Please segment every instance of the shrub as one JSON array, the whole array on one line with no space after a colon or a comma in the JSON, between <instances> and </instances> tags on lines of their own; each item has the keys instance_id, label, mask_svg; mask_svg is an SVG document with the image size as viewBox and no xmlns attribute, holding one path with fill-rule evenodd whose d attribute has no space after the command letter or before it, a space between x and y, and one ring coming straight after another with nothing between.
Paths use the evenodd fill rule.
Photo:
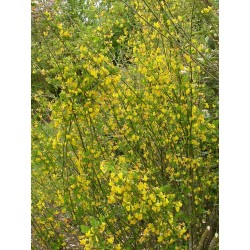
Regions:
<instances>
[{"instance_id":1,"label":"shrub","mask_svg":"<svg viewBox=\"0 0 250 250\"><path fill-rule=\"evenodd\" d=\"M39 49L34 41L33 54L39 53L39 60L34 60L33 67L45 76L41 81L60 90L58 94L53 94L51 90L33 89L33 97L37 104L36 113L40 120L33 118L32 131L32 215L33 247L40 249L193 249L202 246L207 249L218 227L218 150L217 95L211 88L210 83L216 88L217 81L216 40L212 50L206 42L204 36L216 33L216 6L205 6L203 2L162 1L104 1L88 6L88 11L95 20L90 23L77 16L75 10L73 16L65 10L66 6L58 0L52 7L52 11L42 13L38 24L48 30L39 35L40 28L34 31L38 37L42 36L45 41ZM118 54L117 49L129 58L129 62L121 59L114 61ZM118 17L120 8L129 13L116 22L113 18ZM114 33L109 31L118 27L122 30ZM45 111L49 112L49 119L44 118ZM207 15L211 18L214 26L210 25ZM33 78L33 85L37 85L37 78ZM80 2L74 1L78 7Z\"/></svg>"}]
</instances>

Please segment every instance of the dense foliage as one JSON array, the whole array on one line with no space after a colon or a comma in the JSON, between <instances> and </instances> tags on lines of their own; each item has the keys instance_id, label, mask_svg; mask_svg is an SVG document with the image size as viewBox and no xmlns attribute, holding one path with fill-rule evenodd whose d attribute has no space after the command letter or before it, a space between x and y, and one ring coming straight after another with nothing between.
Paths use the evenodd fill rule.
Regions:
<instances>
[{"instance_id":1,"label":"dense foliage","mask_svg":"<svg viewBox=\"0 0 250 250\"><path fill-rule=\"evenodd\" d=\"M218 245L218 3L214 1L190 0L105 0L101 1L67 0L32 2L32 245L33 249L182 249L215 249Z\"/></svg>"}]
</instances>

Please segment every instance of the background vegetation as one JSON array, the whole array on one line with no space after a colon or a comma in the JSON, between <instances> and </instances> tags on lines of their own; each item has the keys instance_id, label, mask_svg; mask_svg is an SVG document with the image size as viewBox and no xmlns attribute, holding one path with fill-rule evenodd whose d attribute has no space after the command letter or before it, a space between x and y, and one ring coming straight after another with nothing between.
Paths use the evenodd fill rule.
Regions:
<instances>
[{"instance_id":1,"label":"background vegetation","mask_svg":"<svg viewBox=\"0 0 250 250\"><path fill-rule=\"evenodd\" d=\"M67 0L32 2L32 245L33 249L186 249L218 249L218 38L218 1L186 0L105 0L101 1Z\"/></svg>"}]
</instances>

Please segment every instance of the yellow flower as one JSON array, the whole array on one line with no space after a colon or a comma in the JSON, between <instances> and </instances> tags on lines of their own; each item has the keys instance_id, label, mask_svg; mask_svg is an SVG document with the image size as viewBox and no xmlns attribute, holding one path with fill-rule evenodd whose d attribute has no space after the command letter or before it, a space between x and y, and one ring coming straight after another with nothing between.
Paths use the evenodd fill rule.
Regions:
<instances>
[{"instance_id":1,"label":"yellow flower","mask_svg":"<svg viewBox=\"0 0 250 250\"><path fill-rule=\"evenodd\" d=\"M159 22L155 22L157 23L154 23L154 27L158 29L160 28L160 26Z\"/></svg>"},{"instance_id":2,"label":"yellow flower","mask_svg":"<svg viewBox=\"0 0 250 250\"><path fill-rule=\"evenodd\" d=\"M112 236L108 238L107 241L109 244L113 244L114 240L114 237Z\"/></svg>"},{"instance_id":3,"label":"yellow flower","mask_svg":"<svg viewBox=\"0 0 250 250\"><path fill-rule=\"evenodd\" d=\"M155 202L156 202L156 196L154 194L150 194L149 196L152 201Z\"/></svg>"},{"instance_id":4,"label":"yellow flower","mask_svg":"<svg viewBox=\"0 0 250 250\"><path fill-rule=\"evenodd\" d=\"M127 211L130 211L131 210L130 205L127 205L126 208Z\"/></svg>"},{"instance_id":5,"label":"yellow flower","mask_svg":"<svg viewBox=\"0 0 250 250\"><path fill-rule=\"evenodd\" d=\"M189 87L186 91L186 95L188 95L191 91Z\"/></svg>"},{"instance_id":6,"label":"yellow flower","mask_svg":"<svg viewBox=\"0 0 250 250\"><path fill-rule=\"evenodd\" d=\"M176 204L175 210L177 211L175 212L179 212L181 207L182 207L182 204L179 200Z\"/></svg>"},{"instance_id":7,"label":"yellow flower","mask_svg":"<svg viewBox=\"0 0 250 250\"><path fill-rule=\"evenodd\" d=\"M111 196L108 196L108 203L111 204L115 203L116 201L115 197L113 195L109 195Z\"/></svg>"},{"instance_id":8,"label":"yellow flower","mask_svg":"<svg viewBox=\"0 0 250 250\"><path fill-rule=\"evenodd\" d=\"M182 16L178 16L178 20L181 21L183 20Z\"/></svg>"},{"instance_id":9,"label":"yellow flower","mask_svg":"<svg viewBox=\"0 0 250 250\"><path fill-rule=\"evenodd\" d=\"M85 237L91 237L93 235L89 229L88 231L85 235L87 236Z\"/></svg>"},{"instance_id":10,"label":"yellow flower","mask_svg":"<svg viewBox=\"0 0 250 250\"><path fill-rule=\"evenodd\" d=\"M126 161L125 157L124 156L120 156L118 157L119 163L125 163ZM119 174L118 175L119 177ZM122 179L122 178L121 177L121 179Z\"/></svg>"},{"instance_id":11,"label":"yellow flower","mask_svg":"<svg viewBox=\"0 0 250 250\"><path fill-rule=\"evenodd\" d=\"M52 236L56 235L55 234L53 231L49 231L49 235Z\"/></svg>"},{"instance_id":12,"label":"yellow flower","mask_svg":"<svg viewBox=\"0 0 250 250\"><path fill-rule=\"evenodd\" d=\"M124 173L120 172L118 174L119 179L122 180L123 178L123 174ZM125 158L124 157L124 159L125 159Z\"/></svg>"},{"instance_id":13,"label":"yellow flower","mask_svg":"<svg viewBox=\"0 0 250 250\"><path fill-rule=\"evenodd\" d=\"M53 217L49 217L48 220L49 221L53 222L54 221Z\"/></svg>"},{"instance_id":14,"label":"yellow flower","mask_svg":"<svg viewBox=\"0 0 250 250\"><path fill-rule=\"evenodd\" d=\"M157 240L159 243L163 241L163 239L164 239L162 235L160 235L157 239Z\"/></svg>"},{"instance_id":15,"label":"yellow flower","mask_svg":"<svg viewBox=\"0 0 250 250\"><path fill-rule=\"evenodd\" d=\"M140 137L137 135L133 134L131 138L131 141L135 141L134 142L138 141Z\"/></svg>"},{"instance_id":16,"label":"yellow flower","mask_svg":"<svg viewBox=\"0 0 250 250\"><path fill-rule=\"evenodd\" d=\"M106 223L102 222L102 223L100 227L100 232L103 233L104 229L105 231Z\"/></svg>"},{"instance_id":17,"label":"yellow flower","mask_svg":"<svg viewBox=\"0 0 250 250\"><path fill-rule=\"evenodd\" d=\"M80 51L83 52L87 52L87 48L81 45L80 47Z\"/></svg>"},{"instance_id":18,"label":"yellow flower","mask_svg":"<svg viewBox=\"0 0 250 250\"><path fill-rule=\"evenodd\" d=\"M191 57L189 55L185 54L184 53L184 57L187 61L189 64L191 61Z\"/></svg>"},{"instance_id":19,"label":"yellow flower","mask_svg":"<svg viewBox=\"0 0 250 250\"><path fill-rule=\"evenodd\" d=\"M139 220L139 221L142 220L142 214L136 213L135 214L135 218Z\"/></svg>"},{"instance_id":20,"label":"yellow flower","mask_svg":"<svg viewBox=\"0 0 250 250\"><path fill-rule=\"evenodd\" d=\"M63 25L62 23L61 23L56 26L61 30Z\"/></svg>"},{"instance_id":21,"label":"yellow flower","mask_svg":"<svg viewBox=\"0 0 250 250\"><path fill-rule=\"evenodd\" d=\"M71 37L70 33L67 31L65 31L61 30L59 34L61 34L59 35L66 38Z\"/></svg>"},{"instance_id":22,"label":"yellow flower","mask_svg":"<svg viewBox=\"0 0 250 250\"><path fill-rule=\"evenodd\" d=\"M122 249L120 244L118 244L115 246L115 250L121 250Z\"/></svg>"},{"instance_id":23,"label":"yellow flower","mask_svg":"<svg viewBox=\"0 0 250 250\"><path fill-rule=\"evenodd\" d=\"M80 245L86 245L87 242L86 239L81 239L80 241Z\"/></svg>"},{"instance_id":24,"label":"yellow flower","mask_svg":"<svg viewBox=\"0 0 250 250\"><path fill-rule=\"evenodd\" d=\"M143 190L147 188L147 184L142 182L139 182L139 184L137 186L139 190Z\"/></svg>"},{"instance_id":25,"label":"yellow flower","mask_svg":"<svg viewBox=\"0 0 250 250\"><path fill-rule=\"evenodd\" d=\"M208 13L212 10L212 6L208 6L208 8L203 8L205 9L201 10L201 13L203 13L207 14Z\"/></svg>"}]
</instances>

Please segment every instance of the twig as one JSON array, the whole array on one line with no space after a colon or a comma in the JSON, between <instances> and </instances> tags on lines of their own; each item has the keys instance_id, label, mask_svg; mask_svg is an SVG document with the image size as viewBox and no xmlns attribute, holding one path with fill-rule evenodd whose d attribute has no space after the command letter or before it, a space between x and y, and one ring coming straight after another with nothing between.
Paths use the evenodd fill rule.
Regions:
<instances>
[{"instance_id":1,"label":"twig","mask_svg":"<svg viewBox=\"0 0 250 250\"><path fill-rule=\"evenodd\" d=\"M204 242L208 235L210 231L210 226L207 226L207 227L203 233L200 240L198 244L198 248L197 246L196 250L201 250L203 246Z\"/></svg>"}]
</instances>

